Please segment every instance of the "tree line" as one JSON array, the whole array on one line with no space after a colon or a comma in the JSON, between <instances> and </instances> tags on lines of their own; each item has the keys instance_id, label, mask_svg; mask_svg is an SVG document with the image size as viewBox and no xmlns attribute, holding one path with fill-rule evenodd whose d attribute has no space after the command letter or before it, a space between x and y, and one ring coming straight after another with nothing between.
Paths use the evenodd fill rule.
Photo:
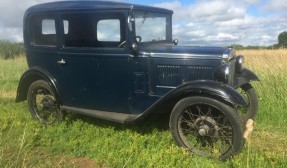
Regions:
<instances>
[{"instance_id":1,"label":"tree line","mask_svg":"<svg viewBox=\"0 0 287 168\"><path fill-rule=\"evenodd\" d=\"M232 47L238 50L245 49L272 49L287 48L287 31L283 31L285 32L281 32L278 36L278 43L268 46L255 46L251 45L245 46L238 44L236 44L232 45Z\"/></svg>"},{"instance_id":2,"label":"tree line","mask_svg":"<svg viewBox=\"0 0 287 168\"><path fill-rule=\"evenodd\" d=\"M281 32L278 36L278 44L275 44L278 46L276 47L287 48L287 31L283 31L285 32Z\"/></svg>"},{"instance_id":3,"label":"tree line","mask_svg":"<svg viewBox=\"0 0 287 168\"><path fill-rule=\"evenodd\" d=\"M15 43L5 40L0 40L0 58L4 59L8 59L18 57L16 56L24 55L25 52L23 43Z\"/></svg>"}]
</instances>

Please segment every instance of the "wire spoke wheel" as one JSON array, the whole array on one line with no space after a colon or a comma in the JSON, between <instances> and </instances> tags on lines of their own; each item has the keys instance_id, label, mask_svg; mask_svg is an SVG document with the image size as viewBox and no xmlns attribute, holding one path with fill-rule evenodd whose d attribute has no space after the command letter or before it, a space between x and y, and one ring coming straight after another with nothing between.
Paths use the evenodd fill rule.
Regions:
<instances>
[{"instance_id":1,"label":"wire spoke wheel","mask_svg":"<svg viewBox=\"0 0 287 168\"><path fill-rule=\"evenodd\" d=\"M227 121L225 117L216 108L206 104L198 104L196 105L190 106L184 111L179 119L178 125L180 132L180 136L185 140L186 146L192 147L194 152L207 153L205 154L224 153L231 147L233 138L232 127L231 123ZM212 110L215 114L213 116L211 113Z\"/></svg>"},{"instance_id":2,"label":"wire spoke wheel","mask_svg":"<svg viewBox=\"0 0 287 168\"><path fill-rule=\"evenodd\" d=\"M170 123L171 130L174 138L179 146L185 147L192 152L196 154L205 156L218 158L225 159L234 154L240 151L243 145L242 130L239 117L234 109L222 103L212 99L203 97L190 97L181 100L177 103L172 112Z\"/></svg>"},{"instance_id":3,"label":"wire spoke wheel","mask_svg":"<svg viewBox=\"0 0 287 168\"><path fill-rule=\"evenodd\" d=\"M42 123L49 125L51 125L61 120L62 117L58 102L51 88L47 82L40 80L33 83L32 84L29 89L28 94L28 104L30 112L33 118L37 119L38 120Z\"/></svg>"}]
</instances>

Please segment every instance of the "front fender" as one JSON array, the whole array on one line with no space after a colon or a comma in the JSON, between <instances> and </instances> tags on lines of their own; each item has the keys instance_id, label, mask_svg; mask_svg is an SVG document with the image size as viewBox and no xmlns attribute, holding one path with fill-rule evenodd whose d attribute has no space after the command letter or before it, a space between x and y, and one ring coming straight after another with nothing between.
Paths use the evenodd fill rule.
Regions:
<instances>
[{"instance_id":1,"label":"front fender","mask_svg":"<svg viewBox=\"0 0 287 168\"><path fill-rule=\"evenodd\" d=\"M254 73L250 70L246 68L244 68L240 74L235 74L233 81L233 87L236 88L237 88L243 85L252 81L259 81L259 79L255 73Z\"/></svg>"},{"instance_id":2,"label":"front fender","mask_svg":"<svg viewBox=\"0 0 287 168\"><path fill-rule=\"evenodd\" d=\"M33 67L24 72L20 79L18 86L16 98L15 102L17 103L23 101L25 101L27 98L27 93L30 86L34 81L39 80L43 80L47 81L53 90L57 99L60 101L61 100L59 97L59 92L56 81L51 74L46 71L45 69L38 67Z\"/></svg>"},{"instance_id":3,"label":"front fender","mask_svg":"<svg viewBox=\"0 0 287 168\"><path fill-rule=\"evenodd\" d=\"M172 109L175 104L175 103L182 99L183 98L190 96L203 96L213 98L231 105L231 106L235 107L239 105L246 107L248 104L245 100L242 95L237 92L234 88L230 87L230 86L220 82L208 80L197 80L195 81L187 82L181 85L167 93L166 95L162 97L150 107L147 110L134 120L126 122L135 122L145 117L156 109L166 106L171 106Z\"/></svg>"},{"instance_id":4,"label":"front fender","mask_svg":"<svg viewBox=\"0 0 287 168\"><path fill-rule=\"evenodd\" d=\"M164 100L173 98L174 97L181 97L187 95L199 95L211 97L219 99L234 105L238 105L247 106L247 103L241 94L240 94L233 88L223 83L215 81L209 80L196 80L198 81L193 81L185 83L179 86L171 91L166 95L160 99L160 101L164 101Z\"/></svg>"}]
</instances>

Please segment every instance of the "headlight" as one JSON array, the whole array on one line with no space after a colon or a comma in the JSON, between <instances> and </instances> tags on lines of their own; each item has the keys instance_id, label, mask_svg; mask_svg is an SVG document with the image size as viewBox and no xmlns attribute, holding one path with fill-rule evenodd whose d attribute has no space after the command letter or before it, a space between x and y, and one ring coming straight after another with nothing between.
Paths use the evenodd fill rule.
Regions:
<instances>
[{"instance_id":1,"label":"headlight","mask_svg":"<svg viewBox=\"0 0 287 168\"><path fill-rule=\"evenodd\" d=\"M222 61L223 63L227 63L231 60L229 59L232 59L235 55L236 54L234 49L232 48L227 48L222 55Z\"/></svg>"},{"instance_id":2,"label":"headlight","mask_svg":"<svg viewBox=\"0 0 287 168\"><path fill-rule=\"evenodd\" d=\"M224 72L225 76L228 76L230 72L230 67L228 66L226 66Z\"/></svg>"},{"instance_id":3,"label":"headlight","mask_svg":"<svg viewBox=\"0 0 287 168\"><path fill-rule=\"evenodd\" d=\"M244 56L240 55L242 56L237 56L236 59L235 66L235 70L237 73L241 73L244 67L243 65L244 63Z\"/></svg>"},{"instance_id":4,"label":"headlight","mask_svg":"<svg viewBox=\"0 0 287 168\"><path fill-rule=\"evenodd\" d=\"M223 54L222 57L223 62L226 63L228 62L229 56L228 54Z\"/></svg>"},{"instance_id":5,"label":"headlight","mask_svg":"<svg viewBox=\"0 0 287 168\"><path fill-rule=\"evenodd\" d=\"M222 65L216 69L214 73L214 77L219 81L226 83L228 82L230 73L230 65L228 64L224 64Z\"/></svg>"}]
</instances>

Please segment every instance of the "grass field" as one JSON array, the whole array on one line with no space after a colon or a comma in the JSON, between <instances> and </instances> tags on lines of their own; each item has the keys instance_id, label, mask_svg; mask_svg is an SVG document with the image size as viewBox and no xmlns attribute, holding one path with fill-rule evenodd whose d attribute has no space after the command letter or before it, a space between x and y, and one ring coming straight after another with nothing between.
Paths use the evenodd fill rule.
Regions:
<instances>
[{"instance_id":1,"label":"grass field","mask_svg":"<svg viewBox=\"0 0 287 168\"><path fill-rule=\"evenodd\" d=\"M69 115L63 123L53 126L46 126L36 123L29 115L26 102L16 104L14 103L18 82L22 73L27 69L26 61L24 57L18 57L8 60L0 59L0 167L81 167L85 168L92 167L253 167L287 167L287 95L287 49L281 49L279 50L246 50L238 51L238 55L242 54L246 56L246 66L257 73L261 80L260 82L254 82L253 85L256 89L260 100L260 108L256 120L256 125L254 130L242 153L225 162L200 157L190 154L183 149L175 146L172 138L168 129L168 118L162 119L163 116L153 116L148 118L144 121L134 125L124 125L101 120L74 114Z\"/></svg>"}]
</instances>

